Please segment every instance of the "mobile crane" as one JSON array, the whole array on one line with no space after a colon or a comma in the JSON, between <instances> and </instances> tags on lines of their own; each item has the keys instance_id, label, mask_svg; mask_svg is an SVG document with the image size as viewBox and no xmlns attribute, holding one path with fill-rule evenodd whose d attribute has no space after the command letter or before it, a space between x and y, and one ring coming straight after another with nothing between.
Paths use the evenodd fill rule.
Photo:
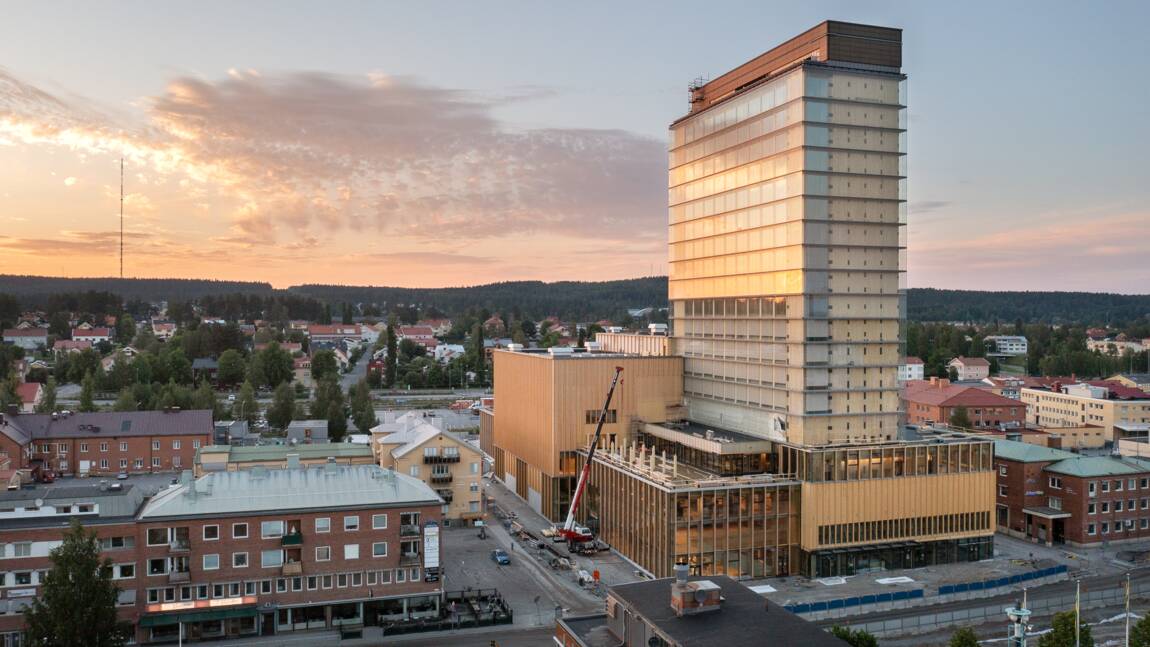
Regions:
<instances>
[{"instance_id":1,"label":"mobile crane","mask_svg":"<svg viewBox=\"0 0 1150 647\"><path fill-rule=\"evenodd\" d=\"M624 368L617 366L609 388L603 408L599 416L594 435L589 446L587 458L579 477L567 516L563 526L554 530L554 535L567 541L569 550L573 552L588 552L580 547L594 546L595 540L593 532L588 528L576 525L575 514L590 477L591 466L601 437L601 433L606 420L615 389L619 382Z\"/></svg>"}]
</instances>

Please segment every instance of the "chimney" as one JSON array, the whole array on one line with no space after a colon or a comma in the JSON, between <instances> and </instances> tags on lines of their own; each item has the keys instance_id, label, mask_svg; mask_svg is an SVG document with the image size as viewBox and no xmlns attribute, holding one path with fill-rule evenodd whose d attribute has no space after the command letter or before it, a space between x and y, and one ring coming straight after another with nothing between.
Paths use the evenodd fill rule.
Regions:
<instances>
[{"instance_id":1,"label":"chimney","mask_svg":"<svg viewBox=\"0 0 1150 647\"><path fill-rule=\"evenodd\" d=\"M689 567L685 564L678 564L674 566L675 580L671 585L671 606L677 616L693 615L721 610L721 587L709 580L688 581Z\"/></svg>"}]
</instances>

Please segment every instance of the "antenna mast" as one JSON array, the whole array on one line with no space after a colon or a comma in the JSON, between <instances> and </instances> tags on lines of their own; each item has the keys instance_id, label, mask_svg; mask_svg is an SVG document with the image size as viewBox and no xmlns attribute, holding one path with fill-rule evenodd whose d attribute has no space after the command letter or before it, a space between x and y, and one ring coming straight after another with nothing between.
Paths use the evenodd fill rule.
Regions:
<instances>
[{"instance_id":1,"label":"antenna mast","mask_svg":"<svg viewBox=\"0 0 1150 647\"><path fill-rule=\"evenodd\" d=\"M120 162L120 260L120 278L123 279L123 263L124 241L123 216L124 194L124 161L122 156Z\"/></svg>"}]
</instances>

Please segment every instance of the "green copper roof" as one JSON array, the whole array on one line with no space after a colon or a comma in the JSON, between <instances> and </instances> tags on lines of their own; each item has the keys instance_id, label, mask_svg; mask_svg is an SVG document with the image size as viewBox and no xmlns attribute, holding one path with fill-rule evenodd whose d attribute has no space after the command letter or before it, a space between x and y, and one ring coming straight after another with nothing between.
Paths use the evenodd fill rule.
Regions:
<instances>
[{"instance_id":1,"label":"green copper roof","mask_svg":"<svg viewBox=\"0 0 1150 647\"><path fill-rule=\"evenodd\" d=\"M1076 457L1079 455L1066 451L1017 441L1005 440L995 440L995 457L1021 462L1052 462Z\"/></svg>"},{"instance_id":2,"label":"green copper roof","mask_svg":"<svg viewBox=\"0 0 1150 647\"><path fill-rule=\"evenodd\" d=\"M1130 458L1116 458L1101 456L1077 456L1071 459L1060 461L1044 468L1049 472L1087 478L1096 477L1142 474L1150 471L1150 465L1147 461Z\"/></svg>"}]
</instances>

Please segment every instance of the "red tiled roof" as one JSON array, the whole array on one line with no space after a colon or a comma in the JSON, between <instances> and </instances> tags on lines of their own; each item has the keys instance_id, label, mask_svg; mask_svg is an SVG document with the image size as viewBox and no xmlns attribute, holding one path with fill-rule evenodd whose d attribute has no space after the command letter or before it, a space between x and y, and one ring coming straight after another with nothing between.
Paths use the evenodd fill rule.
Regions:
<instances>
[{"instance_id":1,"label":"red tiled roof","mask_svg":"<svg viewBox=\"0 0 1150 647\"><path fill-rule=\"evenodd\" d=\"M959 356L954 358L951 362L958 362L966 366L975 367L973 366L986 367L990 366L990 362L983 358L971 358Z\"/></svg>"},{"instance_id":2,"label":"red tiled roof","mask_svg":"<svg viewBox=\"0 0 1150 647\"><path fill-rule=\"evenodd\" d=\"M56 340L53 346L53 350L84 350L92 347L92 342L89 340Z\"/></svg>"},{"instance_id":3,"label":"red tiled roof","mask_svg":"<svg viewBox=\"0 0 1150 647\"><path fill-rule=\"evenodd\" d=\"M1108 388L1110 399L1129 400L1139 400L1150 399L1150 394L1136 388L1132 388L1122 384L1121 382L1108 380L1096 380L1087 382L1091 386Z\"/></svg>"},{"instance_id":4,"label":"red tiled roof","mask_svg":"<svg viewBox=\"0 0 1150 647\"><path fill-rule=\"evenodd\" d=\"M48 333L47 329L39 328L26 328L24 329L7 329L3 331L3 337L46 337Z\"/></svg>"},{"instance_id":5,"label":"red tiled roof","mask_svg":"<svg viewBox=\"0 0 1150 647\"><path fill-rule=\"evenodd\" d=\"M22 402L27 403L35 403L36 399L42 388L39 383L32 382L28 383L22 383L17 385L16 391Z\"/></svg>"},{"instance_id":6,"label":"red tiled roof","mask_svg":"<svg viewBox=\"0 0 1150 647\"><path fill-rule=\"evenodd\" d=\"M910 365L919 365L924 364L923 360L917 357L913 356L907 356L906 359L905 364Z\"/></svg>"},{"instance_id":7,"label":"red tiled roof","mask_svg":"<svg viewBox=\"0 0 1150 647\"><path fill-rule=\"evenodd\" d=\"M1004 397L985 389L971 386L952 384L941 386L922 381L914 388L904 388L902 398L910 402L932 406L954 407L961 406L1000 407L1004 406L1015 407L1026 406L1019 401Z\"/></svg>"},{"instance_id":8,"label":"red tiled roof","mask_svg":"<svg viewBox=\"0 0 1150 647\"><path fill-rule=\"evenodd\" d=\"M88 329L83 329L77 328L72 330L72 339L78 336L85 337L111 337L111 329L104 327L96 327Z\"/></svg>"},{"instance_id":9,"label":"red tiled roof","mask_svg":"<svg viewBox=\"0 0 1150 647\"><path fill-rule=\"evenodd\" d=\"M416 326L399 326L398 335L405 337L434 337L434 330L428 326L414 325Z\"/></svg>"},{"instance_id":10,"label":"red tiled roof","mask_svg":"<svg viewBox=\"0 0 1150 647\"><path fill-rule=\"evenodd\" d=\"M335 324L331 325L308 325L308 335L344 336L347 335L354 336L358 336L362 333L359 324Z\"/></svg>"}]
</instances>

